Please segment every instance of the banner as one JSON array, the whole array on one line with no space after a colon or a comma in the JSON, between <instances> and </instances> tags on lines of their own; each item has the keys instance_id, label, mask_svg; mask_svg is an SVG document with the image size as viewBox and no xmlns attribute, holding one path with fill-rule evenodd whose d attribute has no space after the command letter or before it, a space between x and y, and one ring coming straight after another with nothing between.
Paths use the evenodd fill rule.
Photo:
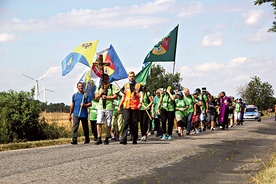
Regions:
<instances>
[{"instance_id":1,"label":"banner","mask_svg":"<svg viewBox=\"0 0 276 184\"><path fill-rule=\"evenodd\" d=\"M153 62L149 62L135 77L135 81L141 83L146 83L150 70L152 63Z\"/></svg>"},{"instance_id":2,"label":"banner","mask_svg":"<svg viewBox=\"0 0 276 184\"><path fill-rule=\"evenodd\" d=\"M174 29L157 44L154 47L147 55L144 61L144 63L149 62L174 62L175 60L176 48L177 44L178 26L180 25L177 25Z\"/></svg>"}]
</instances>

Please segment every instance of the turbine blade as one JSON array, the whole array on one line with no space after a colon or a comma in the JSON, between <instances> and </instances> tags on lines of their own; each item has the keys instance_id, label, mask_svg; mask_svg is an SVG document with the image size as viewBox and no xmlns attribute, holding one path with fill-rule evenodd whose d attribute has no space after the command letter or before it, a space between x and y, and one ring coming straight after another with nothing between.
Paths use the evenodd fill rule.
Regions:
<instances>
[{"instance_id":1,"label":"turbine blade","mask_svg":"<svg viewBox=\"0 0 276 184\"><path fill-rule=\"evenodd\" d=\"M47 71L46 73L42 75L42 76L37 79L37 80L41 80L46 74L47 76Z\"/></svg>"},{"instance_id":2,"label":"turbine blade","mask_svg":"<svg viewBox=\"0 0 276 184\"><path fill-rule=\"evenodd\" d=\"M24 76L35 81L37 81L35 79L25 74L21 74Z\"/></svg>"}]
</instances>

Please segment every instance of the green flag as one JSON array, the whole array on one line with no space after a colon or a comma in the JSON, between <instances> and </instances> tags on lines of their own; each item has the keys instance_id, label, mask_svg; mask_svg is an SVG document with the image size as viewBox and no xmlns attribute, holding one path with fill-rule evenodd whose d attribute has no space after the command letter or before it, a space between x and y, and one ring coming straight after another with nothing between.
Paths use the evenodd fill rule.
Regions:
<instances>
[{"instance_id":1,"label":"green flag","mask_svg":"<svg viewBox=\"0 0 276 184\"><path fill-rule=\"evenodd\" d=\"M141 82L146 83L150 68L151 68L152 62L149 63L136 75L135 80L136 82L143 83Z\"/></svg>"},{"instance_id":2,"label":"green flag","mask_svg":"<svg viewBox=\"0 0 276 184\"><path fill-rule=\"evenodd\" d=\"M147 55L144 61L144 63L149 62L174 62L175 60L176 47L177 43L178 27L180 25L177 25L174 29L157 44L154 47Z\"/></svg>"}]
</instances>

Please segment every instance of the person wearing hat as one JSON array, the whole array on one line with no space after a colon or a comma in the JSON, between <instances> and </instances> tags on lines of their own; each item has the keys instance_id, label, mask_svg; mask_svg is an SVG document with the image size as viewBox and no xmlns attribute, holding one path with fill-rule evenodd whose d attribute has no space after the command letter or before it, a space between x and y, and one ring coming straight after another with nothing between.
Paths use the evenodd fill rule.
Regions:
<instances>
[{"instance_id":1,"label":"person wearing hat","mask_svg":"<svg viewBox=\"0 0 276 184\"><path fill-rule=\"evenodd\" d=\"M184 127L185 125L184 126L185 120L184 111L188 108L185 104L183 97L183 93L180 91L179 90L177 94L177 98L175 100L176 107L175 110L175 118L177 122L178 132L178 136L183 136Z\"/></svg>"},{"instance_id":2,"label":"person wearing hat","mask_svg":"<svg viewBox=\"0 0 276 184\"><path fill-rule=\"evenodd\" d=\"M200 99L201 103L200 108L201 112L200 117L200 123L203 131L205 131L207 127L207 118L208 106L208 102L207 93L206 88L201 88L205 90L204 91L202 90L204 92L201 92L200 88L197 88L196 90L198 98Z\"/></svg>"},{"instance_id":3,"label":"person wearing hat","mask_svg":"<svg viewBox=\"0 0 276 184\"><path fill-rule=\"evenodd\" d=\"M187 88L185 88L184 91L184 101L187 109L184 112L184 113L186 120L187 124L186 131L186 135L190 135L191 127L191 123L193 114L195 110L194 105L195 105L195 101L191 94L190 93L189 89Z\"/></svg>"},{"instance_id":4,"label":"person wearing hat","mask_svg":"<svg viewBox=\"0 0 276 184\"><path fill-rule=\"evenodd\" d=\"M195 101L194 108L194 110L191 123L192 123L192 130L193 128L195 135L198 132L202 132L202 129L200 125L200 121L201 121L200 117L202 114L201 115L202 109L201 111L202 103L202 102L200 98L199 99L199 94L198 90L195 90L193 94L193 97Z\"/></svg>"},{"instance_id":5,"label":"person wearing hat","mask_svg":"<svg viewBox=\"0 0 276 184\"><path fill-rule=\"evenodd\" d=\"M172 87L170 86L168 86L165 93L162 95L158 104L157 113L159 113L161 116L162 127L163 133L161 140L166 140L167 137L166 134L168 135L168 140L172 140L172 133L175 115L175 97L172 93ZM168 129L166 125L168 121Z\"/></svg>"},{"instance_id":6,"label":"person wearing hat","mask_svg":"<svg viewBox=\"0 0 276 184\"><path fill-rule=\"evenodd\" d=\"M160 99L163 91L160 87L159 89L156 90L155 95L153 98L153 106L151 110L152 117L154 117L154 128L156 131L156 137L160 137L162 136L162 132L160 127L160 123L161 117L159 113L157 113L157 110L159 102Z\"/></svg>"}]
</instances>

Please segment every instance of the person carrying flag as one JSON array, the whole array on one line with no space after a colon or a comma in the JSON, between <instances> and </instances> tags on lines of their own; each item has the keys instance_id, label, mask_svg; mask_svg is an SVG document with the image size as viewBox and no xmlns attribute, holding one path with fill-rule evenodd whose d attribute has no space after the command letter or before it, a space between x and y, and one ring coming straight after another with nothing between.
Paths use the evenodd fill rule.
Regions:
<instances>
[{"instance_id":1,"label":"person carrying flag","mask_svg":"<svg viewBox=\"0 0 276 184\"><path fill-rule=\"evenodd\" d=\"M92 105L91 101L91 97L85 93L84 92L83 87L84 89L84 86L82 82L78 82L77 85L78 92L72 95L72 102L70 107L69 120L70 122L72 119L72 113L73 115L73 132L71 145L72 143L73 145L77 144L78 131L79 123L81 120L85 138L85 142L84 143L86 144L90 142L89 134L88 121L88 112L87 108L91 106Z\"/></svg>"}]
</instances>

